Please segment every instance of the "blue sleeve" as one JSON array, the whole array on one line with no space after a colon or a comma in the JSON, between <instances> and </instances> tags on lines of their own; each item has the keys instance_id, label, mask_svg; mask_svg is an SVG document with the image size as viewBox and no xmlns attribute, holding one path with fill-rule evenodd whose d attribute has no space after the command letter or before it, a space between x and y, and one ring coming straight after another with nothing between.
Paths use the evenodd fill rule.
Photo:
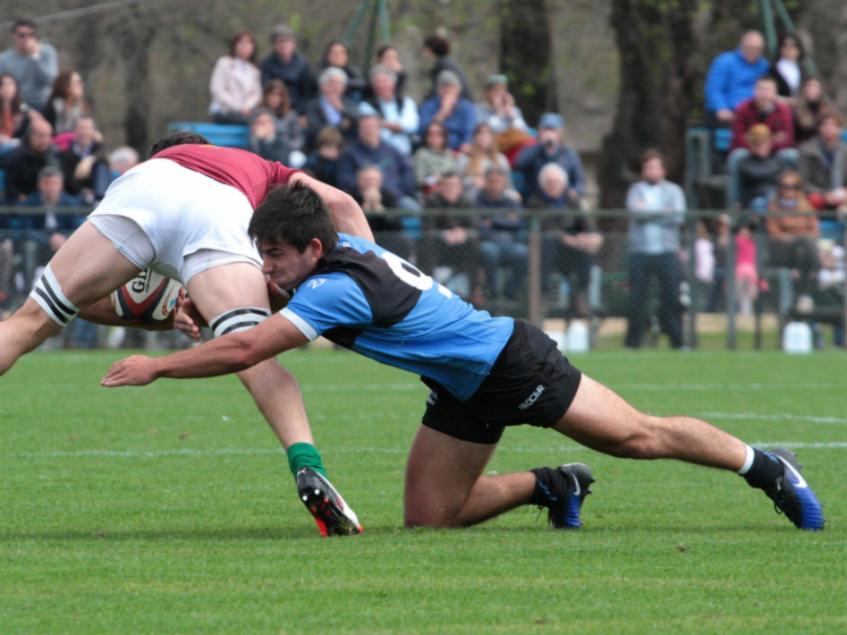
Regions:
<instances>
[{"instance_id":1,"label":"blue sleeve","mask_svg":"<svg viewBox=\"0 0 847 635\"><path fill-rule=\"evenodd\" d=\"M574 150L569 151L570 157L568 169L569 184L581 197L585 192L585 178L580 156L579 153Z\"/></svg>"},{"instance_id":2,"label":"blue sleeve","mask_svg":"<svg viewBox=\"0 0 847 635\"><path fill-rule=\"evenodd\" d=\"M714 113L723 109L731 109L725 93L724 88L730 70L729 67L732 61L731 54L723 53L716 58L711 65L707 74L704 91L705 91L707 111Z\"/></svg>"},{"instance_id":3,"label":"blue sleeve","mask_svg":"<svg viewBox=\"0 0 847 635\"><path fill-rule=\"evenodd\" d=\"M370 325L372 321L372 311L362 291L349 275L339 272L310 277L300 285L291 301L280 313L295 325L309 340L313 340L329 329L346 326L363 327Z\"/></svg>"}]
</instances>

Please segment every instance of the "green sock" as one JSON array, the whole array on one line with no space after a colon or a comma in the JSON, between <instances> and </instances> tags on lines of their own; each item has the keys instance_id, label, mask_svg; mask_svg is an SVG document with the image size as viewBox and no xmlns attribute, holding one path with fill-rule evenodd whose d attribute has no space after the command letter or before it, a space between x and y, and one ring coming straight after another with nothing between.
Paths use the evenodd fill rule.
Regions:
<instances>
[{"instance_id":1,"label":"green sock","mask_svg":"<svg viewBox=\"0 0 847 635\"><path fill-rule=\"evenodd\" d=\"M299 470L306 467L312 468L324 476L327 475L319 452L315 446L309 443L301 442L293 444L287 448L287 456L291 473L296 476Z\"/></svg>"}]
</instances>

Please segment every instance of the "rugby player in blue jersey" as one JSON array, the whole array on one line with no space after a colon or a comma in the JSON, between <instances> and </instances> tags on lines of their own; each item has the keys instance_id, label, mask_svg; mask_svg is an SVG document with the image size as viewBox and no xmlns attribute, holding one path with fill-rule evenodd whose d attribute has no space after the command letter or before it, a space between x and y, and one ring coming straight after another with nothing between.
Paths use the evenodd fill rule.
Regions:
<instances>
[{"instance_id":1,"label":"rugby player in blue jersey","mask_svg":"<svg viewBox=\"0 0 847 635\"><path fill-rule=\"evenodd\" d=\"M301 184L274 189L254 213L249 230L262 255L266 275L282 289L295 290L286 307L253 329L220 337L197 348L157 358L133 356L113 364L101 383L105 386L144 385L158 378L204 377L236 372L322 336L363 355L418 374L432 391L408 458L404 499L405 523L410 526L450 527L472 525L524 504L547 506L552 527L579 528L581 506L593 480L587 465L573 464L491 476L482 474L506 426L526 423L551 428L593 449L615 456L640 459L669 458L737 472L753 487L762 489L799 529L823 529L823 512L815 494L803 478L793 453L785 450L762 451L701 420L682 416L660 417L643 414L606 387L577 370L559 352L554 342L532 324L478 311L408 263L367 240L337 233L322 200ZM307 484L312 475L305 471L301 476Z\"/></svg>"}]
</instances>

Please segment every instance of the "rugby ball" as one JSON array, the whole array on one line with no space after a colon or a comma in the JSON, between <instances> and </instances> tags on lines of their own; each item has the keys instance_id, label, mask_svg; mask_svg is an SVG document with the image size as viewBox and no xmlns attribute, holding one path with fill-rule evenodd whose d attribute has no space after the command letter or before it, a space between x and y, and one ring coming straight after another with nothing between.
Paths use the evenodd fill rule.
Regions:
<instances>
[{"instance_id":1,"label":"rugby ball","mask_svg":"<svg viewBox=\"0 0 847 635\"><path fill-rule=\"evenodd\" d=\"M167 320L175 308L182 285L178 282L147 268L135 277L111 293L111 299L117 316L124 320L159 321Z\"/></svg>"}]
</instances>

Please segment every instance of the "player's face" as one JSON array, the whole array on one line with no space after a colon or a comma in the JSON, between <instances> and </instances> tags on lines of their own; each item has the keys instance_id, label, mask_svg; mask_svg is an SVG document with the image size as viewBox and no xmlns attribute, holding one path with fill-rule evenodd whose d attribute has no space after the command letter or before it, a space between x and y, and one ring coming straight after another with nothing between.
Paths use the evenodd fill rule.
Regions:
<instances>
[{"instance_id":1,"label":"player's face","mask_svg":"<svg viewBox=\"0 0 847 635\"><path fill-rule=\"evenodd\" d=\"M293 246L285 243L263 243L259 245L259 250L263 260L263 273L284 290L296 287L311 274L322 254L322 246L319 240L313 238L302 253Z\"/></svg>"}]
</instances>

